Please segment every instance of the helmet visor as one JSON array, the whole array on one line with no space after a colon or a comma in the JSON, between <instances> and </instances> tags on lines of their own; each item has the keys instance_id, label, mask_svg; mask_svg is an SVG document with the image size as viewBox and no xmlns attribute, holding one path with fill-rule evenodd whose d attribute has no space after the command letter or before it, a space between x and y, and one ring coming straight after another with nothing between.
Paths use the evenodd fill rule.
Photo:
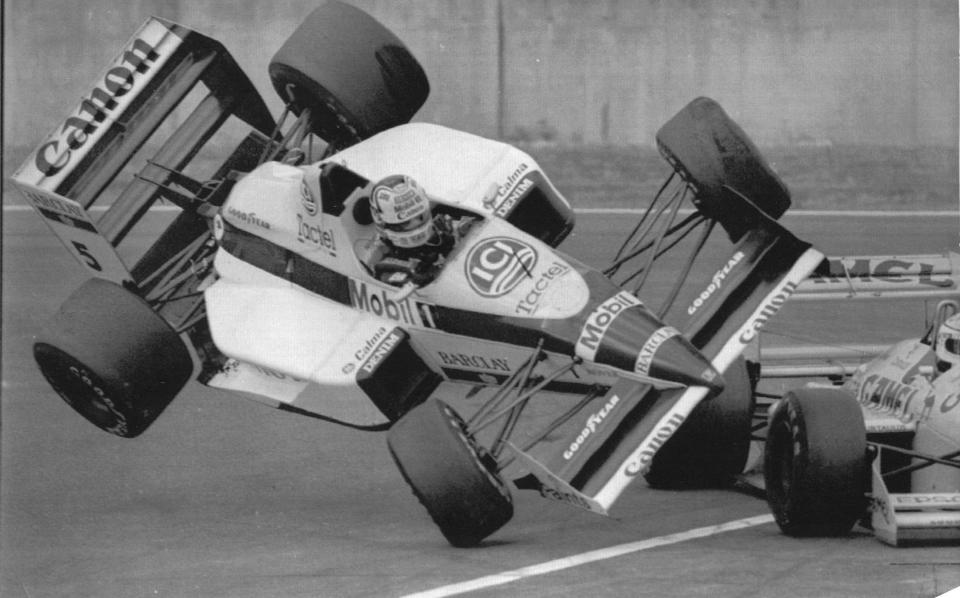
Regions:
<instances>
[{"instance_id":1,"label":"helmet visor","mask_svg":"<svg viewBox=\"0 0 960 598\"><path fill-rule=\"evenodd\" d=\"M402 233L414 231L424 226L428 221L430 217L430 213L425 211L403 222L395 223L383 222L381 225L385 231L396 232Z\"/></svg>"}]
</instances>

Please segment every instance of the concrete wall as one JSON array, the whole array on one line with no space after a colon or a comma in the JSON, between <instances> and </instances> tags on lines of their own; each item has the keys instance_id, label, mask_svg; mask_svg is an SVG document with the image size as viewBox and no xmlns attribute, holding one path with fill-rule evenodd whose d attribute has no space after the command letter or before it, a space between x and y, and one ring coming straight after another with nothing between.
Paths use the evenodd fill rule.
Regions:
<instances>
[{"instance_id":1,"label":"concrete wall","mask_svg":"<svg viewBox=\"0 0 960 598\"><path fill-rule=\"evenodd\" d=\"M652 143L656 129L687 101L701 94L716 98L760 144L837 143L956 146L958 133L958 3L954 0L563 0L349 0L375 16L404 40L422 63L432 82L432 97L416 119L446 124L490 136L597 143ZM280 106L266 76L266 66L275 49L320 0L273 0L262 2L219 0L86 0L81 4L53 0L4 0L4 145L34 144L73 107L136 28L150 13L177 21L223 41L276 111Z\"/></svg>"}]
</instances>

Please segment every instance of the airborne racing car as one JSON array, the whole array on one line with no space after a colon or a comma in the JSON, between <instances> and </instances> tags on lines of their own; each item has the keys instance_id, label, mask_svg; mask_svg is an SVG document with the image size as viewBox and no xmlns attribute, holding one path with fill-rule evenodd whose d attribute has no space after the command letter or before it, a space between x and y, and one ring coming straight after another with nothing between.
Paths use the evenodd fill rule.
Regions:
<instances>
[{"instance_id":1,"label":"airborne racing car","mask_svg":"<svg viewBox=\"0 0 960 598\"><path fill-rule=\"evenodd\" d=\"M388 430L388 448L406 480L453 545L474 545L507 523L513 512L508 483L603 514L639 475L660 486L716 482L738 474L746 457L753 405L751 376L740 354L823 257L776 222L790 204L788 191L743 132L712 99L696 98L658 131L657 145L675 170L609 268L601 272L556 249L574 226L574 210L529 154L507 144L438 125L408 122L427 98L429 85L421 67L399 39L365 13L341 2L327 2L311 14L272 58L269 74L287 109L277 122L222 44L185 27L153 17L145 23L68 119L56 128L13 176L18 188L93 277L70 296L34 345L35 359L54 390L84 417L109 433L134 438L145 430L191 379L248 396L287 411L367 430ZM370 219L370 183L392 173L413 176L431 196L436 210L466 230L429 283L401 289L379 281L368 255L377 232ZM132 261L122 256L124 239L158 200L181 209L147 251ZM209 142L228 120L251 129L210 173L194 157L223 147ZM655 266L685 246L689 252L667 266L671 289L657 309L638 296ZM688 276L717 230L728 252L707 281ZM474 398L471 413L459 413L439 397L441 389ZM199 92L194 108L179 120L167 118ZM548 423L531 431L532 411L549 413ZM663 316L681 302L673 326ZM106 209L98 219L90 217L94 202Z\"/></svg>"}]
</instances>

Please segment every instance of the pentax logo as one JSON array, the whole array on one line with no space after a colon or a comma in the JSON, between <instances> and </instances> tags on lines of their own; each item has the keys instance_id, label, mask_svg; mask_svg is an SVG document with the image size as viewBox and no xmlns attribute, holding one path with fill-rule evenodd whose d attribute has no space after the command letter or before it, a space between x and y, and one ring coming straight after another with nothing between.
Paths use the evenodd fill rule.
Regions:
<instances>
[{"instance_id":1,"label":"pentax logo","mask_svg":"<svg viewBox=\"0 0 960 598\"><path fill-rule=\"evenodd\" d=\"M154 43L140 36L132 42L89 95L82 100L78 108L48 140L38 148L34 158L34 167L46 177L57 175L70 163L75 152L84 150L109 118L116 118L129 102L127 96L139 81L147 79L147 74L160 57L157 46L163 37L152 35L160 38ZM144 37L155 32L145 28L141 33ZM153 27L159 27L165 35L168 30L157 23Z\"/></svg>"},{"instance_id":2,"label":"pentax logo","mask_svg":"<svg viewBox=\"0 0 960 598\"><path fill-rule=\"evenodd\" d=\"M501 203L496 210L496 215L504 218L511 212L517 201L527 193L534 184L532 177L524 177Z\"/></svg>"},{"instance_id":3,"label":"pentax logo","mask_svg":"<svg viewBox=\"0 0 960 598\"><path fill-rule=\"evenodd\" d=\"M372 337L368 338L362 347L355 351L354 358L358 361L364 360L384 337L387 333L386 327L380 326Z\"/></svg>"},{"instance_id":4,"label":"pentax logo","mask_svg":"<svg viewBox=\"0 0 960 598\"><path fill-rule=\"evenodd\" d=\"M495 183L487 194L483 201L484 206L492 210L496 206L508 195L509 195L523 175L531 167L526 163L520 163L508 176L506 180L499 184Z\"/></svg>"},{"instance_id":5,"label":"pentax logo","mask_svg":"<svg viewBox=\"0 0 960 598\"><path fill-rule=\"evenodd\" d=\"M395 329L375 348L367 361L363 365L361 369L368 374L373 372L379 364L394 348L402 339L402 334Z\"/></svg>"},{"instance_id":6,"label":"pentax logo","mask_svg":"<svg viewBox=\"0 0 960 598\"><path fill-rule=\"evenodd\" d=\"M481 296L494 298L505 295L515 288L537 263L538 254L532 246L520 240L506 237L495 237L482 240L470 250L466 258L465 269L466 278L472 289Z\"/></svg>"}]
</instances>

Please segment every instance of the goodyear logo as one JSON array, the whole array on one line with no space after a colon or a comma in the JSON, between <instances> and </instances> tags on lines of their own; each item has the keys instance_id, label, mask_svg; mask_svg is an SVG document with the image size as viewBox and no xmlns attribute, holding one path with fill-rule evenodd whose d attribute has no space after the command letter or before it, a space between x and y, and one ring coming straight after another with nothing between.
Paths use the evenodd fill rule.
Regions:
<instances>
[{"instance_id":1,"label":"goodyear logo","mask_svg":"<svg viewBox=\"0 0 960 598\"><path fill-rule=\"evenodd\" d=\"M494 237L482 241L472 248L466 258L466 277L472 289L483 297L497 297L505 295L515 288L530 272L537 262L538 254L532 246L522 241L506 237Z\"/></svg>"}]
</instances>

